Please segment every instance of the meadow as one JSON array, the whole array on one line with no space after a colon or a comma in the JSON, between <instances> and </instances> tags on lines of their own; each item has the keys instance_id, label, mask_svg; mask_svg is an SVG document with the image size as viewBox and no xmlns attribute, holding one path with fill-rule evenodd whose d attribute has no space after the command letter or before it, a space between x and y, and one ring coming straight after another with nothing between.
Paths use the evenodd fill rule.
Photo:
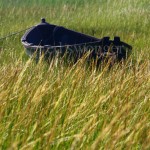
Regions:
<instances>
[{"instance_id":1,"label":"meadow","mask_svg":"<svg viewBox=\"0 0 150 150\"><path fill-rule=\"evenodd\" d=\"M90 68L85 63L85 58L83 58L73 65L67 65L56 58L49 65L41 60L37 65L34 60L30 59L26 55L20 39L24 32L6 39L0 40L0 149L4 150L7 149L51 149L53 150L58 149L62 150L71 149L71 150L82 149L96 150L101 149L150 150L150 52L150 0L112 0L37 0L0 0L0 38L8 34L30 27L39 23L41 18L44 16L49 23L60 25L71 29L100 38L104 36L120 36L122 41L129 43L133 48L130 58L124 62L114 64L112 68L108 69L110 64L104 64L98 70L92 63Z\"/></svg>"}]
</instances>

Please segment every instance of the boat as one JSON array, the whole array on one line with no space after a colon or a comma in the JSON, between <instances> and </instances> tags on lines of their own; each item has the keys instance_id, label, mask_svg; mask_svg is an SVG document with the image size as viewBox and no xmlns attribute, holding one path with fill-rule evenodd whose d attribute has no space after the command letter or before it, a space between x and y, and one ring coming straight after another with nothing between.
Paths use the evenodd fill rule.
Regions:
<instances>
[{"instance_id":1,"label":"boat","mask_svg":"<svg viewBox=\"0 0 150 150\"><path fill-rule=\"evenodd\" d=\"M67 53L68 56L73 57L77 60L83 56L86 52L90 52L89 58L102 60L108 56L115 56L115 59L121 61L119 60L125 59L129 56L132 50L132 46L120 40L120 37L116 36L115 36L113 40L110 40L110 37L104 37L100 39L95 37L78 32L68 29L62 26L53 25L46 22L45 18L42 18L40 23L32 27L22 36L21 41L25 49L28 56L33 57L36 52L36 60L38 61L40 57L40 56L44 54L45 59L51 59L52 57L57 55L62 56Z\"/></svg>"}]
</instances>

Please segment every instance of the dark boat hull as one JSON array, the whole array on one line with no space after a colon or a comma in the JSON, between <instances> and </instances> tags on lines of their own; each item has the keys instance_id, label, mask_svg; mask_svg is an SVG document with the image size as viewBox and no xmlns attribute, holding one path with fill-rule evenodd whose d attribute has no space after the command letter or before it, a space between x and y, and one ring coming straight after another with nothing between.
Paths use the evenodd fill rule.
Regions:
<instances>
[{"instance_id":1,"label":"dark boat hull","mask_svg":"<svg viewBox=\"0 0 150 150\"><path fill-rule=\"evenodd\" d=\"M91 52L90 53L89 57L93 59L97 59L95 58L101 59L105 58L108 55L112 56L115 55L116 59L119 60L126 59L129 55L131 53L132 47L126 43L122 42L119 37L115 37L114 40L110 40L109 37L105 37L101 39L100 39L87 35L67 29L66 28L46 23L44 19L43 18L42 23L38 24L40 25L35 26L25 33L21 40L26 50L27 56L28 54L31 58L36 52L36 60L38 61L40 57L43 53L46 59L51 59L52 57L57 55L62 56L66 54L71 57L74 57L75 59L76 60L81 57L87 52Z\"/></svg>"}]
</instances>

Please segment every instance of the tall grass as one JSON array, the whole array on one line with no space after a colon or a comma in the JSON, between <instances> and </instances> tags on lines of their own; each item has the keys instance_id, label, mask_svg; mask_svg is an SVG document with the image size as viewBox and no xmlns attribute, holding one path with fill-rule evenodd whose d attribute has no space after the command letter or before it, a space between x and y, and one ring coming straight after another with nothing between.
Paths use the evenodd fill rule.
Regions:
<instances>
[{"instance_id":1,"label":"tall grass","mask_svg":"<svg viewBox=\"0 0 150 150\"><path fill-rule=\"evenodd\" d=\"M102 65L100 69L96 69L92 63L89 68L85 63L85 58L83 58L73 65L66 65L61 61L56 58L49 65L41 60L38 65L35 62L27 57L20 42L20 38L23 33L0 42L0 149L87 149L91 150L104 149L150 149L150 111L149 107L150 103L150 50L149 5L149 0L106 1L84 1L82 4L78 1L57 0L57 1L32 1L30 4L29 1L6 1L0 0L0 30L0 36L31 26L39 22L39 18L43 17L47 18L48 22L60 25L101 38L108 35L112 37L116 35L121 36L122 40L127 42L133 46L133 52L130 59L124 62L115 65L109 70L109 64Z\"/></svg>"},{"instance_id":2,"label":"tall grass","mask_svg":"<svg viewBox=\"0 0 150 150\"><path fill-rule=\"evenodd\" d=\"M119 64L114 65L112 69L108 71L107 64L105 67L98 71L94 68L93 69L85 67L84 60L80 60L76 65L70 67L66 67L62 64L56 63L57 59L48 66L40 62L37 66L30 60L24 64L19 60L14 64L1 67L0 94L0 118L1 122L0 143L2 149L12 148L27 149L46 149L96 149L100 148L109 149L146 149L150 148L149 141L150 136L149 123L149 103L150 77L148 60L141 64L137 63L133 67L131 63L128 62L122 66Z\"/></svg>"}]
</instances>

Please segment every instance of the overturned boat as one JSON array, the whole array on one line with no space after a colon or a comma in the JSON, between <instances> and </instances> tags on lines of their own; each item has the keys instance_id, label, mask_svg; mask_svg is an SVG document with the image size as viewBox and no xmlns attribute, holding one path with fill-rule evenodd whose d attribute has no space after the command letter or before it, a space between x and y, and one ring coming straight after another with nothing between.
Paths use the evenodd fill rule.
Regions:
<instances>
[{"instance_id":1,"label":"overturned boat","mask_svg":"<svg viewBox=\"0 0 150 150\"><path fill-rule=\"evenodd\" d=\"M113 56L116 60L120 60L125 59L128 57L131 52L132 48L131 46L124 42L120 41L120 37L114 37L114 40L110 40L110 38L109 37L105 37L101 38L101 39L71 30L68 29L61 26L54 25L47 23L45 19L41 19L41 23L35 26L34 26L25 33L21 39L21 41L24 46L26 50L26 52L31 58L36 52L36 60L38 61L41 55L44 54L45 59L50 59L57 54L61 56L65 56L63 55L66 54L71 57L72 57L76 60L82 57L86 52L90 52L89 58L102 60L103 59L109 56L109 57Z\"/></svg>"}]
</instances>

